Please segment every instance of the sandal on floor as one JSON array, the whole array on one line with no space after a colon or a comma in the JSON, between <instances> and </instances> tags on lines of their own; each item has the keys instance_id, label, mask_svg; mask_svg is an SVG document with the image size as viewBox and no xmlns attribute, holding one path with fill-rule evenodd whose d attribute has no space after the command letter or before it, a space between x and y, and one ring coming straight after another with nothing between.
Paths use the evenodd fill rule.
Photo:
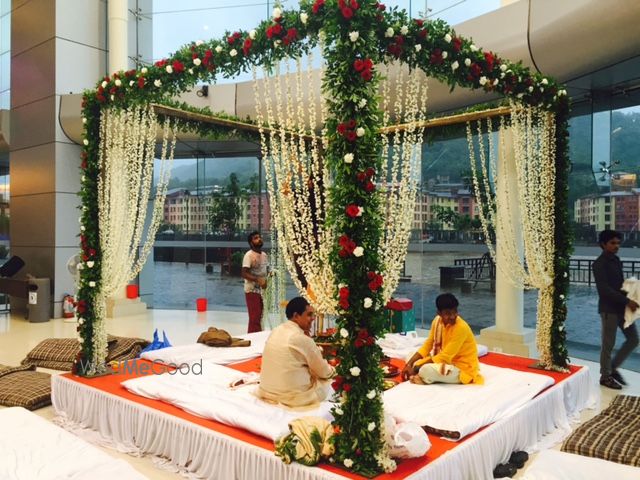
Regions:
<instances>
[{"instance_id":1,"label":"sandal on floor","mask_svg":"<svg viewBox=\"0 0 640 480\"><path fill-rule=\"evenodd\" d=\"M527 461L528 461L529 457L528 453L525 451L516 451L511 454L508 462L513 465L518 469L522 468Z\"/></svg>"},{"instance_id":2,"label":"sandal on floor","mask_svg":"<svg viewBox=\"0 0 640 480\"><path fill-rule=\"evenodd\" d=\"M511 477L515 475L518 469L513 465L509 463L499 464L493 471L493 478L500 478Z\"/></svg>"}]
</instances>

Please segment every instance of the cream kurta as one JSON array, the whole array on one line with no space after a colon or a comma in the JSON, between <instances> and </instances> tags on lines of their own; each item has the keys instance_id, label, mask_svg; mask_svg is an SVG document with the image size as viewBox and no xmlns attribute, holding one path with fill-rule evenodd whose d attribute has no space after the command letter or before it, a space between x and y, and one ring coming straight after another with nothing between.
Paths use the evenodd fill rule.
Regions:
<instances>
[{"instance_id":1,"label":"cream kurta","mask_svg":"<svg viewBox=\"0 0 640 480\"><path fill-rule=\"evenodd\" d=\"M321 380L329 379L333 376L334 370L323 358L320 350L312 339L306 335L297 323L289 320L272 331L265 345L262 362L258 396L266 400L282 404L291 407L299 407L315 404L326 399L326 387Z\"/></svg>"}]
</instances>

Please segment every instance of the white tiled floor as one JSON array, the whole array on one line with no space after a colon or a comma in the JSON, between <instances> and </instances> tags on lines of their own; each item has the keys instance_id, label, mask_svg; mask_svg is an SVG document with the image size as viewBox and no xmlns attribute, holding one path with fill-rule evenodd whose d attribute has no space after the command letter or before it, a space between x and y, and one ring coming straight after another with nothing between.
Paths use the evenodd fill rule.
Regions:
<instances>
[{"instance_id":1,"label":"white tiled floor","mask_svg":"<svg viewBox=\"0 0 640 480\"><path fill-rule=\"evenodd\" d=\"M158 329L161 335L163 329L172 343L177 345L195 342L201 332L212 326L225 329L233 335L240 335L246 332L247 315L243 312L230 312L212 311L198 314L194 311L166 310L150 310L144 315L107 320L107 331L113 335L140 337L151 339L154 329ZM9 365L18 365L28 352L43 339L54 337L75 337L75 324L58 319L43 323L30 323L19 316L10 317L5 314L0 316L0 364ZM136 458L107 449L103 450L115 457L125 459L135 468L152 479L164 480L182 478L179 474L158 470L149 458ZM640 396L640 373L621 371L630 385L619 392L601 387L602 398L601 408L606 407L614 396L618 393ZM591 362L578 360L574 363L588 365L592 373L592 380L597 386L598 378L598 365ZM54 415L53 407L48 407L35 411L39 415L50 420ZM584 411L580 420L585 421L601 410Z\"/></svg>"}]
</instances>

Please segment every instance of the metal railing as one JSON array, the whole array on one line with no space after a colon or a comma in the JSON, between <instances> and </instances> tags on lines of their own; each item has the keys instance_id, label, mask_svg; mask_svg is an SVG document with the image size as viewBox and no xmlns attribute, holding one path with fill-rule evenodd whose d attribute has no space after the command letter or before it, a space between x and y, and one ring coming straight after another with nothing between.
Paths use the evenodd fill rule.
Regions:
<instances>
[{"instance_id":1,"label":"metal railing","mask_svg":"<svg viewBox=\"0 0 640 480\"><path fill-rule=\"evenodd\" d=\"M474 258L454 259L454 266L463 266L465 269L465 279L472 281L491 279L495 279L495 264L489 255L485 253L482 257ZM593 276L592 267L595 258L587 259L571 258L569 264L569 278L571 283L595 285L595 281ZM640 276L640 260L622 260L623 276L626 278Z\"/></svg>"}]
</instances>

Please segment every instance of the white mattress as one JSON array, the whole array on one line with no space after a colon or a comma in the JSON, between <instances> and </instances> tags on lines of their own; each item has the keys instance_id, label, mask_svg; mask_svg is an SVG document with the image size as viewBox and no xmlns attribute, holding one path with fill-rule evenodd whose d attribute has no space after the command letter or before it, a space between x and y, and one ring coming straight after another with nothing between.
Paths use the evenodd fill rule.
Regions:
<instances>
[{"instance_id":1,"label":"white mattress","mask_svg":"<svg viewBox=\"0 0 640 480\"><path fill-rule=\"evenodd\" d=\"M170 347L162 349L145 352L140 357L150 361L157 361L166 364L171 364L178 365L200 363L210 363L223 365L245 361L261 356L267 339L271 333L270 330L241 335L242 339L251 340L251 345L247 347L212 347L202 344L197 343Z\"/></svg>"},{"instance_id":2,"label":"white mattress","mask_svg":"<svg viewBox=\"0 0 640 480\"><path fill-rule=\"evenodd\" d=\"M146 478L123 460L116 459L63 429L20 407L0 409L0 479L5 480L83 480L87 479L98 480L141 480Z\"/></svg>"},{"instance_id":3,"label":"white mattress","mask_svg":"<svg viewBox=\"0 0 640 480\"><path fill-rule=\"evenodd\" d=\"M377 343L381 347L384 354L392 358L407 360L422 346L427 339L426 337L419 337L416 332L408 332L405 334L393 333L389 333L379 339ZM488 349L485 345L477 344L478 352L478 357L482 357L488 353Z\"/></svg>"},{"instance_id":4,"label":"white mattress","mask_svg":"<svg viewBox=\"0 0 640 480\"><path fill-rule=\"evenodd\" d=\"M616 463L600 459L552 450L544 450L537 454L527 467L521 480L604 480L640 480L640 468Z\"/></svg>"},{"instance_id":5,"label":"white mattress","mask_svg":"<svg viewBox=\"0 0 640 480\"><path fill-rule=\"evenodd\" d=\"M445 384L417 385L405 382L385 392L384 397L385 410L400 421L409 421L441 430L460 432L460 439L484 426L511 415L525 404L539 392L553 384L554 380L550 376L480 364L481 372L485 380L485 385L458 385Z\"/></svg>"},{"instance_id":6,"label":"white mattress","mask_svg":"<svg viewBox=\"0 0 640 480\"><path fill-rule=\"evenodd\" d=\"M331 402L322 402L318 408L296 411L262 401L253 394L257 386L249 385L235 389L229 389L230 383L243 376L242 373L221 365L208 364L203 367L203 375L186 374L168 375L170 374L154 375L128 380L122 383L125 388L135 394L172 404L194 415L215 420L227 425L238 427L273 440L287 433L289 422L302 416L318 416L332 421L330 411L332 406Z\"/></svg>"}]
</instances>

